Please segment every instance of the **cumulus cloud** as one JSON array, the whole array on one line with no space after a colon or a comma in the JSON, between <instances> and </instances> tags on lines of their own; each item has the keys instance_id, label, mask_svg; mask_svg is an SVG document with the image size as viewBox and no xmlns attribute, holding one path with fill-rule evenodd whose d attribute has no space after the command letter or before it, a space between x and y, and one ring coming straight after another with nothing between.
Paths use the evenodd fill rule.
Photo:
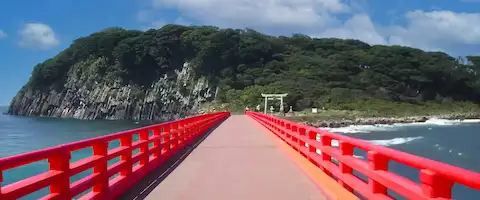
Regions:
<instances>
[{"instance_id":1,"label":"cumulus cloud","mask_svg":"<svg viewBox=\"0 0 480 200\"><path fill-rule=\"evenodd\" d=\"M176 8L188 18L195 19L204 23L228 27L243 27L266 28L296 28L323 27L335 20L331 17L330 13L337 13L348 12L351 8L340 0L271 0L267 1L249 0L153 0L153 8Z\"/></svg>"},{"instance_id":2,"label":"cumulus cloud","mask_svg":"<svg viewBox=\"0 0 480 200\"><path fill-rule=\"evenodd\" d=\"M282 34L301 33L317 37L331 37L357 39L373 44L396 45L410 46L430 50L442 50L451 53L457 49L461 49L462 45L471 46L480 44L480 27L478 23L480 19L480 13L456 13L451 11L441 10L428 12L420 10L411 11L404 14L393 16L404 24L379 25L375 23L365 10L361 9L357 1L347 0L271 0L265 1L249 0L152 0L151 12L172 8L177 9L185 18L194 19L200 23L225 27L242 28L249 27L271 34ZM165 24L165 20L151 20L163 22L157 24Z\"/></svg>"},{"instance_id":3,"label":"cumulus cloud","mask_svg":"<svg viewBox=\"0 0 480 200\"><path fill-rule=\"evenodd\" d=\"M20 38L19 45L26 48L41 49L47 49L55 46L59 44L59 41L54 31L49 25L40 23L28 23L21 27L19 31L19 36Z\"/></svg>"},{"instance_id":4,"label":"cumulus cloud","mask_svg":"<svg viewBox=\"0 0 480 200\"><path fill-rule=\"evenodd\" d=\"M3 38L7 37L7 35L4 31L0 29L0 39L4 39Z\"/></svg>"},{"instance_id":5,"label":"cumulus cloud","mask_svg":"<svg viewBox=\"0 0 480 200\"><path fill-rule=\"evenodd\" d=\"M451 42L469 44L480 44L480 26L477 25L480 20L480 13L455 13L451 11L440 11L426 12L418 10L407 13L406 16L409 22L407 26L403 28L409 34L416 36L426 35L426 33L430 33L428 36L423 38L429 41L438 41L447 39Z\"/></svg>"},{"instance_id":6,"label":"cumulus cloud","mask_svg":"<svg viewBox=\"0 0 480 200\"><path fill-rule=\"evenodd\" d=\"M387 44L387 42L383 36L377 31L377 29L368 15L363 14L359 14L351 17L345 23L338 27L328 28L317 36L322 37L332 37L346 39L356 39L372 44Z\"/></svg>"},{"instance_id":7,"label":"cumulus cloud","mask_svg":"<svg viewBox=\"0 0 480 200\"><path fill-rule=\"evenodd\" d=\"M387 27L384 35L389 38L387 43L407 46L411 46L433 51L445 51L449 53L458 53L462 54L467 53L466 49L470 49L474 46L480 45L480 27L477 22L480 21L480 13L457 13L450 11L437 11L427 12L419 10L406 13L404 17L407 21L406 26L395 26Z\"/></svg>"}]
</instances>

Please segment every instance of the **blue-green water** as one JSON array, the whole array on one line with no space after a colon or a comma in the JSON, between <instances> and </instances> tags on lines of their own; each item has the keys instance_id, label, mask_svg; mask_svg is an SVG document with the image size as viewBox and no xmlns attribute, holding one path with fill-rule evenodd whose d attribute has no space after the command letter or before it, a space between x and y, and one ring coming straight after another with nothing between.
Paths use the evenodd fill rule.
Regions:
<instances>
[{"instance_id":1,"label":"blue-green water","mask_svg":"<svg viewBox=\"0 0 480 200\"><path fill-rule=\"evenodd\" d=\"M45 118L35 117L25 117L0 115L0 158L37 150L66 143L90 138L139 127L146 124L137 123L130 121L107 121L103 120L93 121L66 119ZM48 164L46 160L37 162L28 165L3 172L3 186L46 171L48 170ZM72 152L72 160L75 161L90 156L92 152L91 148ZM47 187L44 190L34 193L22 199L37 199L49 192ZM72 177L71 181L75 181L87 175L93 173L91 169ZM118 146L118 142L113 142L108 146L111 148ZM3 113L5 108L0 108L0 112ZM111 160L112 164L116 160Z\"/></svg>"},{"instance_id":2,"label":"blue-green water","mask_svg":"<svg viewBox=\"0 0 480 200\"><path fill-rule=\"evenodd\" d=\"M480 171L480 158L478 141L480 140L480 121L460 122L441 120L431 120L426 123L403 125L369 126L355 126L330 130L336 132L341 132L350 136L370 141L374 143L386 146L429 158L478 172ZM78 120L12 116L0 115L0 157L4 157L27 152L70 142L99 136L137 127L143 125L128 121L88 121ZM2 186L39 173L46 171L48 167L46 160L5 172ZM454 199L474 200L480 199L480 192L458 186L454 186ZM418 171L393 163L389 167L394 171L413 180L418 180ZM91 149L73 152L72 159L77 160L91 154ZM28 196L23 199L36 199L48 192L44 190ZM92 172L88 171L71 179L77 181L80 177ZM360 158L363 152L355 152ZM4 111L0 107L0 114Z\"/></svg>"},{"instance_id":3,"label":"blue-green water","mask_svg":"<svg viewBox=\"0 0 480 200\"><path fill-rule=\"evenodd\" d=\"M428 158L473 171L480 172L480 147L479 143L480 139L480 120L475 120L457 121L437 119L432 119L424 123L387 125L367 126L354 126L341 128L329 129L330 131L341 132L349 136L370 141L370 142ZM453 198L463 200L475 200L480 199L480 191L473 190L460 185L455 185L453 191ZM393 162L389 162L389 169L414 181L419 182L419 176L418 171L406 166ZM356 155L363 159L366 157L364 152L355 152Z\"/></svg>"}]
</instances>

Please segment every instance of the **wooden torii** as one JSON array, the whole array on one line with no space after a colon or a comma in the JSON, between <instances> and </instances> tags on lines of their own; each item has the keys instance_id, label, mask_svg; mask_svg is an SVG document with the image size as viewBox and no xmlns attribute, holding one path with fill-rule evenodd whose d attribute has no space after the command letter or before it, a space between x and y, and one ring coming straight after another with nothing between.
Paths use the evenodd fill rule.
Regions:
<instances>
[{"instance_id":1,"label":"wooden torii","mask_svg":"<svg viewBox=\"0 0 480 200\"><path fill-rule=\"evenodd\" d=\"M265 99L264 111L265 115L267 113L268 101L269 100L281 99L280 100L280 112L282 112L284 108L283 107L283 98L287 96L288 94L289 93L279 94L263 94L262 92L261 96Z\"/></svg>"}]
</instances>

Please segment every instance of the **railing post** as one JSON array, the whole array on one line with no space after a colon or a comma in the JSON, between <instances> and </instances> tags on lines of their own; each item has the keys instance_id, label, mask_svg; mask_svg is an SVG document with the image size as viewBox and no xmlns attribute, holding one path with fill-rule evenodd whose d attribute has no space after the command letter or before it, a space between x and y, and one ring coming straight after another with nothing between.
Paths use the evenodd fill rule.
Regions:
<instances>
[{"instance_id":1,"label":"railing post","mask_svg":"<svg viewBox=\"0 0 480 200\"><path fill-rule=\"evenodd\" d=\"M351 144L348 143L343 141L339 141L339 149L342 156L347 156L352 157L354 148ZM350 175L353 173L353 169L347 165L341 162L339 162L339 167L342 174L346 175ZM351 187L345 183L340 179L338 181L340 185L341 185L348 190L348 191L353 192L353 191L352 187Z\"/></svg>"},{"instance_id":2,"label":"railing post","mask_svg":"<svg viewBox=\"0 0 480 200\"><path fill-rule=\"evenodd\" d=\"M131 149L132 143L132 135L129 135L121 137L120 141L120 145L123 147L127 147L128 148L122 156L121 154L121 161L124 162L125 162L125 167L121 172L120 174L128 179L128 178L132 172L133 165L132 160L132 147Z\"/></svg>"},{"instance_id":3,"label":"railing post","mask_svg":"<svg viewBox=\"0 0 480 200\"><path fill-rule=\"evenodd\" d=\"M165 155L162 154L161 156L163 156L162 160L167 159L168 159L170 154L171 154L171 136L172 138L171 134L170 129L171 131L171 124L166 124L168 125L164 126L164 132L162 132L162 137L164 141L165 142L163 148L162 146L162 150L164 147L165 151Z\"/></svg>"},{"instance_id":4,"label":"railing post","mask_svg":"<svg viewBox=\"0 0 480 200\"><path fill-rule=\"evenodd\" d=\"M179 145L180 147L184 147L185 145L186 136L185 123L184 121L181 121L178 123L179 127L178 126L179 134Z\"/></svg>"},{"instance_id":5,"label":"railing post","mask_svg":"<svg viewBox=\"0 0 480 200\"><path fill-rule=\"evenodd\" d=\"M199 133L199 125L198 120L193 120L191 124L192 124L191 127L192 137L195 138L196 138Z\"/></svg>"},{"instance_id":6,"label":"railing post","mask_svg":"<svg viewBox=\"0 0 480 200\"><path fill-rule=\"evenodd\" d=\"M107 173L108 161L106 158L108 149L108 143L104 142L100 142L102 143L95 144L93 147L93 155L96 156L100 156L102 157L97 163L94 167L93 172L95 173L99 173L99 180L96 181L93 187L93 192L99 193L99 197L101 198L105 196L108 191L109 182L109 178Z\"/></svg>"},{"instance_id":7,"label":"railing post","mask_svg":"<svg viewBox=\"0 0 480 200\"><path fill-rule=\"evenodd\" d=\"M286 135L286 132L284 131L286 128L285 124L283 123L285 122L274 122L266 121L272 124L272 126L279 134L280 135ZM273 126L273 125L275 125L277 126Z\"/></svg>"},{"instance_id":8,"label":"railing post","mask_svg":"<svg viewBox=\"0 0 480 200\"><path fill-rule=\"evenodd\" d=\"M298 128L296 124L292 124L290 134L291 132L291 139L293 143L292 146L294 149L298 151L298 135L296 134L298 130Z\"/></svg>"},{"instance_id":9,"label":"railing post","mask_svg":"<svg viewBox=\"0 0 480 200\"><path fill-rule=\"evenodd\" d=\"M184 124L185 140L186 144L190 143L190 140L191 142L193 136L191 126L191 120L185 120Z\"/></svg>"},{"instance_id":10,"label":"railing post","mask_svg":"<svg viewBox=\"0 0 480 200\"><path fill-rule=\"evenodd\" d=\"M420 171L420 175L421 187L424 195L428 197L433 198L451 199L452 193L452 188L454 184L453 181L445 179L445 178L437 174L437 173L427 169L423 169L421 170Z\"/></svg>"},{"instance_id":11,"label":"railing post","mask_svg":"<svg viewBox=\"0 0 480 200\"><path fill-rule=\"evenodd\" d=\"M154 147L158 147L158 151L155 151L153 152L154 158L158 158L160 155L162 149L161 148L161 140L162 140L160 136L161 134L162 127L160 126L157 127L156 126L154 130L153 128L153 135L154 137L158 137L157 139L153 141L154 145Z\"/></svg>"},{"instance_id":12,"label":"railing post","mask_svg":"<svg viewBox=\"0 0 480 200\"><path fill-rule=\"evenodd\" d=\"M320 136L321 140L322 147L331 147L331 144L332 138L323 134ZM322 151L321 154L322 162L325 163L331 162L331 156ZM320 163L320 167L327 175L332 176L331 172L330 172L325 168L322 165L322 163Z\"/></svg>"},{"instance_id":13,"label":"railing post","mask_svg":"<svg viewBox=\"0 0 480 200\"><path fill-rule=\"evenodd\" d=\"M71 156L69 151L65 149L65 150L57 152L59 153L55 155L49 158L48 157L49 166L49 170L54 170L63 172L58 176L60 176L58 180L53 184L50 187L50 192L53 193L58 193L60 197L58 198L63 199L69 199L70 197L70 160Z\"/></svg>"},{"instance_id":14,"label":"railing post","mask_svg":"<svg viewBox=\"0 0 480 200\"><path fill-rule=\"evenodd\" d=\"M170 134L170 140L173 141L169 144L171 144L170 150L176 149L178 145L178 139L179 141L178 134L178 124L177 122L173 122L171 125Z\"/></svg>"},{"instance_id":15,"label":"railing post","mask_svg":"<svg viewBox=\"0 0 480 200\"><path fill-rule=\"evenodd\" d=\"M285 126L286 130L287 128L286 135L287 139L291 140L291 132L290 134L291 128L291 124L290 123L286 123Z\"/></svg>"},{"instance_id":16,"label":"railing post","mask_svg":"<svg viewBox=\"0 0 480 200\"><path fill-rule=\"evenodd\" d=\"M317 133L317 132L313 130L309 130L308 133L309 142L310 141L316 141ZM308 143L309 152L314 155L318 154L317 153L317 148L313 145L310 144L312 143ZM309 156L309 160L317 166L319 166L319 163L315 160Z\"/></svg>"},{"instance_id":17,"label":"railing post","mask_svg":"<svg viewBox=\"0 0 480 200\"><path fill-rule=\"evenodd\" d=\"M388 158L374 151L368 151L367 155L369 162L370 168L373 170L381 170L388 171ZM387 194L387 188L383 185L369 177L368 180L368 184L372 193L376 194L380 193L381 194Z\"/></svg>"},{"instance_id":18,"label":"railing post","mask_svg":"<svg viewBox=\"0 0 480 200\"><path fill-rule=\"evenodd\" d=\"M299 150L300 154L304 156L304 157L308 157L300 150L307 148L305 144L306 144L304 140L306 135L306 129L304 127L300 127L298 130L299 136L298 140Z\"/></svg>"},{"instance_id":19,"label":"railing post","mask_svg":"<svg viewBox=\"0 0 480 200\"><path fill-rule=\"evenodd\" d=\"M139 163L141 167L145 167L147 164L149 160L148 149L149 149L149 145L148 138L149 134L148 130L142 130L139 134L139 141L145 142L144 144L140 144L142 145L138 148L140 148L141 158Z\"/></svg>"}]
</instances>

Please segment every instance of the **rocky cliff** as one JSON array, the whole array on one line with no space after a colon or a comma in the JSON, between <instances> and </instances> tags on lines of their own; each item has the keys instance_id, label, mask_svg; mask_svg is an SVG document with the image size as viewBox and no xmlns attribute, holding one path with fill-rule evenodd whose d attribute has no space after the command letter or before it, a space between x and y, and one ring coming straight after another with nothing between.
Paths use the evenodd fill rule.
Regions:
<instances>
[{"instance_id":1,"label":"rocky cliff","mask_svg":"<svg viewBox=\"0 0 480 200\"><path fill-rule=\"evenodd\" d=\"M63 90L59 91L51 90L47 92L30 88L23 89L13 99L9 109L9 114L17 115L34 116L63 117L81 119L102 119L117 120L121 119L136 120L153 120L166 121L193 114L198 112L200 104L214 99L217 87L211 84L206 77L195 78L192 68L186 62L181 69L174 70L173 73L168 73L161 77L148 88L144 88L134 85L121 86L118 82L109 85L105 83L91 82L92 77L88 77L84 79L72 70L70 71Z\"/></svg>"},{"instance_id":2,"label":"rocky cliff","mask_svg":"<svg viewBox=\"0 0 480 200\"><path fill-rule=\"evenodd\" d=\"M29 80L12 101L9 113L16 115L67 117L82 119L97 119L168 120L195 113L203 102L209 103L214 99L213 108L241 111L247 106L263 105L260 93L289 93L284 100L284 106L292 106L294 110L302 110L314 107L324 107L328 109L365 111L380 116L410 113L415 115L428 109L433 114L442 109L447 113L460 110L472 111L480 109L477 105L480 101L480 58L476 56L467 56L469 63L465 64L443 52L425 52L418 49L396 46L369 45L357 40L345 40L329 38L320 39L298 34L288 37L269 36L250 29L221 29L209 26L192 26L166 25L161 28L144 31L128 30L112 27L77 39L67 48L54 57L36 65ZM277 109L277 102L272 102Z\"/></svg>"}]
</instances>

